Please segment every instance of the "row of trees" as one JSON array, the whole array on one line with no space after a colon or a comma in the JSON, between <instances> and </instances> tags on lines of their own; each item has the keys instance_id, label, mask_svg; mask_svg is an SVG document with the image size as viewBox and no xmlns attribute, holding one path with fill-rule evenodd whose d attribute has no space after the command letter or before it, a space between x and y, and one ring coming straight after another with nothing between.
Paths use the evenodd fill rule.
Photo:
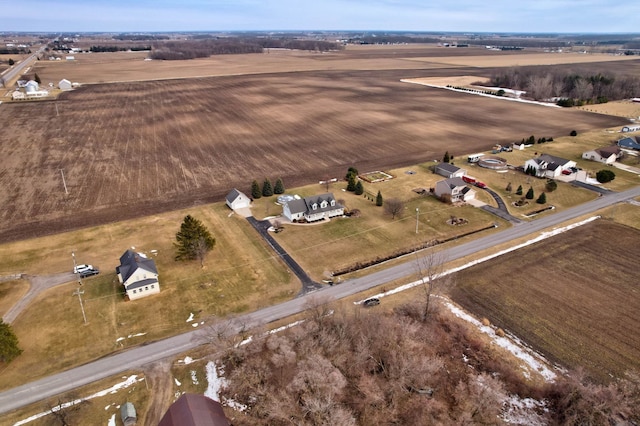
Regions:
<instances>
[{"instance_id":1,"label":"row of trees","mask_svg":"<svg viewBox=\"0 0 640 426\"><path fill-rule=\"evenodd\" d=\"M208 38L195 40L158 42L153 44L150 55L151 59L172 60L190 59L208 57L212 55L230 54L263 53L264 49L279 48L318 51L320 52L343 49L336 43L317 40L303 40L280 38L234 37L226 37L224 38Z\"/></svg>"},{"instance_id":2,"label":"row of trees","mask_svg":"<svg viewBox=\"0 0 640 426\"><path fill-rule=\"evenodd\" d=\"M585 70L570 71L559 69L550 71L546 68L526 68L518 67L508 69L492 76L489 85L496 87L507 87L513 89L526 91L526 96L536 100L547 100L553 98L560 98L562 105L568 106L587 103L602 103L611 100L618 100L634 97L640 95L640 78L632 75L615 75L599 73L594 74Z\"/></svg>"},{"instance_id":3,"label":"row of trees","mask_svg":"<svg viewBox=\"0 0 640 426\"><path fill-rule=\"evenodd\" d=\"M554 192L557 188L557 184L555 180L549 179L544 187L547 192ZM526 193L524 197L525 199L532 200L535 198L535 192L531 186ZM536 200L536 203L540 204L544 204L547 202L546 197L546 193L542 192ZM515 192L515 195L522 196L523 194L523 190L522 185L519 185ZM512 190L512 185L510 181L504 190L510 194Z\"/></svg>"},{"instance_id":4,"label":"row of trees","mask_svg":"<svg viewBox=\"0 0 640 426\"><path fill-rule=\"evenodd\" d=\"M347 182L347 186L346 191L352 192L356 195L362 195L364 192L364 187L362 181L358 177L358 170L354 167L349 167L345 179ZM376 206L382 206L384 203L382 195L379 190L377 194L375 200Z\"/></svg>"},{"instance_id":5,"label":"row of trees","mask_svg":"<svg viewBox=\"0 0 640 426\"><path fill-rule=\"evenodd\" d=\"M257 180L253 180L251 187L251 195L253 199L258 199L263 196L267 197L272 196L275 194L284 194L285 190L284 184L281 178L278 178L274 186L272 186L271 181L266 177L261 188Z\"/></svg>"}]
</instances>

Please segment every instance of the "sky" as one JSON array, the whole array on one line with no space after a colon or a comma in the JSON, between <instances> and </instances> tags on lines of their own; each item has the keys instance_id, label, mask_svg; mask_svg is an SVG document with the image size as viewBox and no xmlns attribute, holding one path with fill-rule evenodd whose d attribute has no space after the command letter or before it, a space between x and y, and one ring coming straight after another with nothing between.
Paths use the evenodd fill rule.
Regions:
<instances>
[{"instance_id":1,"label":"sky","mask_svg":"<svg viewBox=\"0 0 640 426\"><path fill-rule=\"evenodd\" d=\"M460 0L456 1L410 0L54 0L21 0L2 2L0 31L73 32L253 31L342 30L373 31L410 31L576 33L639 33L640 0Z\"/></svg>"}]
</instances>

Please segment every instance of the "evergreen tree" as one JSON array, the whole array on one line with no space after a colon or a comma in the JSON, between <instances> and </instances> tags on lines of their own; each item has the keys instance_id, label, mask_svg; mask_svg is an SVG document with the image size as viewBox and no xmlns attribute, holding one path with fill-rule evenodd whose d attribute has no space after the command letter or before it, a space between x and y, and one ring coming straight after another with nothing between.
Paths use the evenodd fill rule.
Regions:
<instances>
[{"instance_id":1,"label":"evergreen tree","mask_svg":"<svg viewBox=\"0 0 640 426\"><path fill-rule=\"evenodd\" d=\"M509 182L505 189L506 192L510 193L512 190L512 186L511 182Z\"/></svg>"},{"instance_id":2,"label":"evergreen tree","mask_svg":"<svg viewBox=\"0 0 640 426\"><path fill-rule=\"evenodd\" d=\"M519 185L516 191L516 195L521 195L523 194L523 190L522 185Z\"/></svg>"},{"instance_id":3,"label":"evergreen tree","mask_svg":"<svg viewBox=\"0 0 640 426\"><path fill-rule=\"evenodd\" d=\"M181 225L180 230L176 235L176 240L175 247L177 252L175 260L200 260L202 266L207 252L213 248L215 244L215 240L209 231L201 221L192 217L191 215L187 215Z\"/></svg>"},{"instance_id":4,"label":"evergreen tree","mask_svg":"<svg viewBox=\"0 0 640 426\"><path fill-rule=\"evenodd\" d=\"M0 362L4 363L8 363L17 357L22 353L22 349L19 348L18 343L18 339L11 327L10 324L4 323L0 317Z\"/></svg>"},{"instance_id":5,"label":"evergreen tree","mask_svg":"<svg viewBox=\"0 0 640 426\"><path fill-rule=\"evenodd\" d=\"M348 180L347 191L353 192L355 191L357 182L356 181L356 176L352 174L351 175L347 175L349 176Z\"/></svg>"},{"instance_id":6,"label":"evergreen tree","mask_svg":"<svg viewBox=\"0 0 640 426\"><path fill-rule=\"evenodd\" d=\"M450 161L450 156L448 152L449 151L446 151L443 157L443 158L442 162L445 163L449 163Z\"/></svg>"},{"instance_id":7,"label":"evergreen tree","mask_svg":"<svg viewBox=\"0 0 640 426\"><path fill-rule=\"evenodd\" d=\"M546 195L543 191L538 198L537 197L536 203L541 204L545 204L546 202Z\"/></svg>"},{"instance_id":8,"label":"evergreen tree","mask_svg":"<svg viewBox=\"0 0 640 426\"><path fill-rule=\"evenodd\" d=\"M362 195L364 192L364 190L362 182L359 180L356 184L355 190L354 191L355 195Z\"/></svg>"},{"instance_id":9,"label":"evergreen tree","mask_svg":"<svg viewBox=\"0 0 640 426\"><path fill-rule=\"evenodd\" d=\"M356 177L358 176L358 170L354 167L349 167L346 175L345 178L346 181L350 181L349 180L351 176Z\"/></svg>"},{"instance_id":10,"label":"evergreen tree","mask_svg":"<svg viewBox=\"0 0 640 426\"><path fill-rule=\"evenodd\" d=\"M260 189L260 187L257 181L255 179L252 183L252 187L251 192L253 200L254 199L258 199L262 197L262 193Z\"/></svg>"},{"instance_id":11,"label":"evergreen tree","mask_svg":"<svg viewBox=\"0 0 640 426\"><path fill-rule=\"evenodd\" d=\"M38 74L36 72L34 75L34 81L35 81L39 84L41 84L41 80Z\"/></svg>"},{"instance_id":12,"label":"evergreen tree","mask_svg":"<svg viewBox=\"0 0 640 426\"><path fill-rule=\"evenodd\" d=\"M534 197L534 191L532 187L530 187L525 196L526 199L533 199Z\"/></svg>"},{"instance_id":13,"label":"evergreen tree","mask_svg":"<svg viewBox=\"0 0 640 426\"><path fill-rule=\"evenodd\" d=\"M265 178L263 185L262 191L262 195L266 197L272 196L274 192L273 189L272 185L269 179L267 178Z\"/></svg>"},{"instance_id":14,"label":"evergreen tree","mask_svg":"<svg viewBox=\"0 0 640 426\"><path fill-rule=\"evenodd\" d=\"M281 178L278 178L275 184L273 192L275 193L273 194L282 194L285 192L285 188L283 182Z\"/></svg>"},{"instance_id":15,"label":"evergreen tree","mask_svg":"<svg viewBox=\"0 0 640 426\"><path fill-rule=\"evenodd\" d=\"M376 206L382 206L383 204L383 198L380 191L378 191L376 198Z\"/></svg>"},{"instance_id":16,"label":"evergreen tree","mask_svg":"<svg viewBox=\"0 0 640 426\"><path fill-rule=\"evenodd\" d=\"M9 66L13 66L15 63L15 61L14 60L10 58L8 61Z\"/></svg>"},{"instance_id":17,"label":"evergreen tree","mask_svg":"<svg viewBox=\"0 0 640 426\"><path fill-rule=\"evenodd\" d=\"M534 136L535 135L531 135L528 139L526 144L532 145L535 144L536 140Z\"/></svg>"}]
</instances>

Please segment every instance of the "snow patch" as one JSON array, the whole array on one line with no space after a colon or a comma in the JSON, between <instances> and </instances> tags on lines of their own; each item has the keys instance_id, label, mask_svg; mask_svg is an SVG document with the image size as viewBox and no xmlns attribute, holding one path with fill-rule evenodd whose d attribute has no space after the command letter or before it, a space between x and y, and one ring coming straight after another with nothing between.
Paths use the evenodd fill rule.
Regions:
<instances>
[{"instance_id":1,"label":"snow patch","mask_svg":"<svg viewBox=\"0 0 640 426\"><path fill-rule=\"evenodd\" d=\"M206 373L208 385L204 395L213 400L223 402L228 406L240 411L246 411L247 406L225 398L224 401L221 401L220 396L220 392L226 384L226 381L223 376L225 371L222 367L218 367L213 361L209 361L206 366Z\"/></svg>"},{"instance_id":2,"label":"snow patch","mask_svg":"<svg viewBox=\"0 0 640 426\"><path fill-rule=\"evenodd\" d=\"M132 375L122 382L118 383L107 389L95 393L85 398L77 399L73 401L62 404L62 408L66 408L97 397L101 397L111 393L115 393L119 390L127 388L136 383L137 375ZM55 407L50 410L36 414L14 424L14 426L18 426L23 425L60 410L60 407Z\"/></svg>"},{"instance_id":3,"label":"snow patch","mask_svg":"<svg viewBox=\"0 0 640 426\"><path fill-rule=\"evenodd\" d=\"M176 378L174 378L175 383L177 386L181 386L181 382Z\"/></svg>"},{"instance_id":4,"label":"snow patch","mask_svg":"<svg viewBox=\"0 0 640 426\"><path fill-rule=\"evenodd\" d=\"M195 385L199 385L199 380L198 382L196 371L194 370L192 370L190 371L192 382Z\"/></svg>"},{"instance_id":5,"label":"snow patch","mask_svg":"<svg viewBox=\"0 0 640 426\"><path fill-rule=\"evenodd\" d=\"M200 325L196 322L197 323L193 323L192 326L193 328L194 326L194 328L199 326Z\"/></svg>"},{"instance_id":6,"label":"snow patch","mask_svg":"<svg viewBox=\"0 0 640 426\"><path fill-rule=\"evenodd\" d=\"M136 337L143 336L147 334L146 332L143 333L131 334L127 336L127 338L131 338Z\"/></svg>"},{"instance_id":7,"label":"snow patch","mask_svg":"<svg viewBox=\"0 0 640 426\"><path fill-rule=\"evenodd\" d=\"M194 317L194 314L192 313L190 313L190 315L186 321L187 322L189 322L193 321Z\"/></svg>"},{"instance_id":8,"label":"snow patch","mask_svg":"<svg viewBox=\"0 0 640 426\"><path fill-rule=\"evenodd\" d=\"M547 423L540 412L547 412L548 410L544 402L529 398L522 399L516 395L512 395L505 403L501 417L506 423L511 424L534 426L545 426Z\"/></svg>"},{"instance_id":9,"label":"snow patch","mask_svg":"<svg viewBox=\"0 0 640 426\"><path fill-rule=\"evenodd\" d=\"M110 417L110 418L107 426L116 426L115 413Z\"/></svg>"},{"instance_id":10,"label":"snow patch","mask_svg":"<svg viewBox=\"0 0 640 426\"><path fill-rule=\"evenodd\" d=\"M194 361L193 360L191 357L187 356L186 356L182 362L183 363L186 365L190 364Z\"/></svg>"}]
</instances>

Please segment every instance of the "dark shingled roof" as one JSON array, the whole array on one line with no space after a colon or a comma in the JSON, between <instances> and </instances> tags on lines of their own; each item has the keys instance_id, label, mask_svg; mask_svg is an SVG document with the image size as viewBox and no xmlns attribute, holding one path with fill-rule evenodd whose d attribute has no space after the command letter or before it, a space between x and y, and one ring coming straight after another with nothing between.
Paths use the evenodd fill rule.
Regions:
<instances>
[{"instance_id":1,"label":"dark shingled roof","mask_svg":"<svg viewBox=\"0 0 640 426\"><path fill-rule=\"evenodd\" d=\"M143 269L152 273L157 274L157 269L154 261L153 260L142 256L138 253L128 249L120 258L120 265L116 269L117 273L121 274L123 282L126 282L133 273L139 268Z\"/></svg>"},{"instance_id":2,"label":"dark shingled roof","mask_svg":"<svg viewBox=\"0 0 640 426\"><path fill-rule=\"evenodd\" d=\"M180 398L171 405L157 426L231 426L231 424L224 414L221 404L203 395L193 394L183 394Z\"/></svg>"},{"instance_id":3,"label":"dark shingled roof","mask_svg":"<svg viewBox=\"0 0 640 426\"><path fill-rule=\"evenodd\" d=\"M449 173L455 173L459 171L461 169L460 168L456 166L449 163L441 163L435 168L442 170L444 170Z\"/></svg>"}]
</instances>

